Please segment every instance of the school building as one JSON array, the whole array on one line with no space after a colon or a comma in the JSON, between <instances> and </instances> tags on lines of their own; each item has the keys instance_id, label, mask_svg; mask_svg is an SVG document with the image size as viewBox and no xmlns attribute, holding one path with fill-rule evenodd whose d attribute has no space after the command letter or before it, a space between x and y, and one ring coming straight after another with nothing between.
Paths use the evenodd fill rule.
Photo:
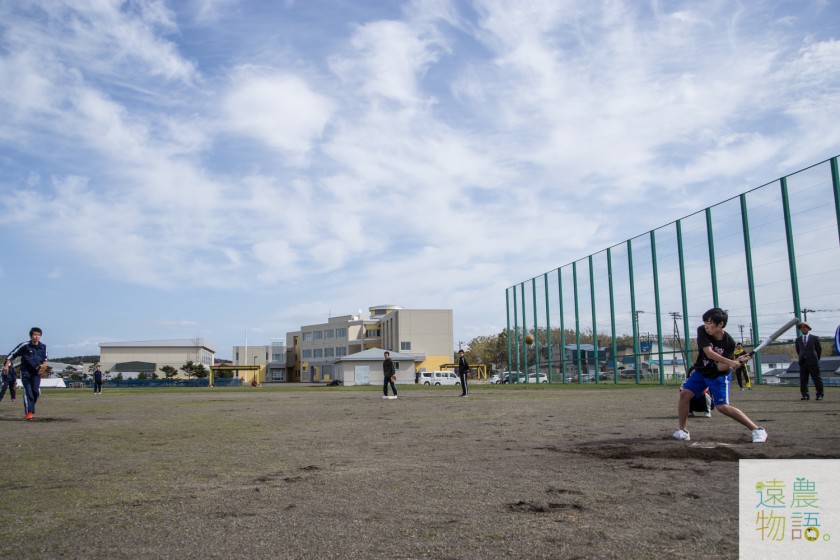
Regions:
<instances>
[{"instance_id":1,"label":"school building","mask_svg":"<svg viewBox=\"0 0 840 560\"><path fill-rule=\"evenodd\" d=\"M285 346L276 342L269 346L250 348L245 353L241 347L234 347L234 364L248 364L243 360L252 359L258 366L263 357L271 357L267 364L265 382L326 382L342 378L342 364L345 358L374 348L399 353L402 359L401 364L414 371L428 371L440 369L441 365L452 362L454 345L453 312L449 309L406 309L393 305L370 306L368 317L361 314L331 317L325 322L303 326L298 330L286 334Z\"/></svg>"},{"instance_id":2,"label":"school building","mask_svg":"<svg viewBox=\"0 0 840 560\"><path fill-rule=\"evenodd\" d=\"M168 365L179 371L177 377L186 377L180 370L189 360L196 364L203 364L208 370L214 364L215 350L201 338L184 339L149 341L100 343L100 367L103 372L122 373L128 378L135 377L140 373L146 373L150 378L153 372L159 377L164 377L161 368Z\"/></svg>"}]
</instances>

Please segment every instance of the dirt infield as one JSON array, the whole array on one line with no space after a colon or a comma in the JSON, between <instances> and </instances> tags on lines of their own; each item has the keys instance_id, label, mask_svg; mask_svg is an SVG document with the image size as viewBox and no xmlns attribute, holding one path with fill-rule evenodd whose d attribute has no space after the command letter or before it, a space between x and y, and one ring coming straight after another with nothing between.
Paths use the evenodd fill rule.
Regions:
<instances>
[{"instance_id":1,"label":"dirt infield","mask_svg":"<svg viewBox=\"0 0 840 560\"><path fill-rule=\"evenodd\" d=\"M796 388L764 388L733 394L732 402L769 431L767 444L750 444L748 431L721 415L690 420L692 443L669 440L676 425L676 388L474 387L469 399L461 399L457 388L419 388L402 386L400 399L383 401L375 388L356 388L112 390L97 396L82 390L46 390L34 422L23 422L21 403L0 402L2 477L0 481L0 557L5 558L412 558L694 558L702 548L711 557L736 558L738 550L737 460L741 458L840 458L840 392L829 388L825 402L800 402Z\"/></svg>"}]
</instances>

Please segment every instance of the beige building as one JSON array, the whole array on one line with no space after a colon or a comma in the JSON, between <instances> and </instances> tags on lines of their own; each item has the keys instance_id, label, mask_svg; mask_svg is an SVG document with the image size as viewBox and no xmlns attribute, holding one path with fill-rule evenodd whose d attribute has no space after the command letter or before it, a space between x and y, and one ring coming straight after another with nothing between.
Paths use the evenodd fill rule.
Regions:
<instances>
[{"instance_id":1,"label":"beige building","mask_svg":"<svg viewBox=\"0 0 840 560\"><path fill-rule=\"evenodd\" d=\"M298 331L286 333L285 360L271 360L266 379L278 381L322 382L340 378L337 363L343 358L371 349L382 349L408 356L413 355L415 371L436 370L443 364L452 362L454 349L453 310L414 310L392 305L369 307L369 316L349 315L329 318L327 322L304 326Z\"/></svg>"},{"instance_id":2,"label":"beige building","mask_svg":"<svg viewBox=\"0 0 840 560\"><path fill-rule=\"evenodd\" d=\"M179 371L178 377L184 376L179 369L189 361L204 365L208 370L213 364L216 351L201 338L157 341L120 342L100 343L100 367L105 372L130 374L143 373L150 375L154 373L162 377L161 368L168 365Z\"/></svg>"}]
</instances>

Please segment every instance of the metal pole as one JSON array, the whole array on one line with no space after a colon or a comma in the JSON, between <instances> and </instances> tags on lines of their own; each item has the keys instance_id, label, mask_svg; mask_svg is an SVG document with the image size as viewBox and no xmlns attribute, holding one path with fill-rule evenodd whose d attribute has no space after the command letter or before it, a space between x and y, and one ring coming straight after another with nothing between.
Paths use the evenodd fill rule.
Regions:
<instances>
[{"instance_id":1,"label":"metal pole","mask_svg":"<svg viewBox=\"0 0 840 560\"><path fill-rule=\"evenodd\" d=\"M661 313L658 274L658 266L656 253L655 230L651 230L650 235L652 266L654 287L655 306L657 334L660 380L660 384L664 385L664 358L662 342L662 334Z\"/></svg>"},{"instance_id":2,"label":"metal pole","mask_svg":"<svg viewBox=\"0 0 840 560\"><path fill-rule=\"evenodd\" d=\"M632 251L632 239L628 239L627 244L628 262L629 282L631 309L633 328L634 367L636 384L640 383L639 371L640 367L639 358L639 337L637 321L634 282Z\"/></svg>"},{"instance_id":3,"label":"metal pole","mask_svg":"<svg viewBox=\"0 0 840 560\"><path fill-rule=\"evenodd\" d=\"M711 208L706 208L705 212L708 244L712 292L714 307L719 307L718 291L716 269L714 245L714 239L712 223Z\"/></svg>"},{"instance_id":4,"label":"metal pole","mask_svg":"<svg viewBox=\"0 0 840 560\"><path fill-rule=\"evenodd\" d=\"M682 235L681 221L678 219L676 223L677 233L679 264L681 288L683 318L684 324L684 346L685 351L684 360L684 370L687 376L689 367L692 362L689 333L689 323L687 301L687 294L685 268L685 260Z\"/></svg>"},{"instance_id":5,"label":"metal pole","mask_svg":"<svg viewBox=\"0 0 840 560\"><path fill-rule=\"evenodd\" d=\"M614 384L618 383L617 345L614 295L613 278L611 252L611 248L607 248L607 261L608 269L609 289L610 311L611 322L612 348Z\"/></svg>"},{"instance_id":6,"label":"metal pole","mask_svg":"<svg viewBox=\"0 0 840 560\"><path fill-rule=\"evenodd\" d=\"M594 278L594 271L592 254L589 257L589 274L590 284L591 306L592 318L593 340L593 352L595 368L594 375L596 385L599 383L599 362L598 341L596 319L596 304Z\"/></svg>"},{"instance_id":7,"label":"metal pole","mask_svg":"<svg viewBox=\"0 0 840 560\"><path fill-rule=\"evenodd\" d=\"M833 187L835 204L836 218L837 222L836 223L838 230L838 235L840 235L840 170L838 167L838 157L831 158L830 163Z\"/></svg>"},{"instance_id":8,"label":"metal pole","mask_svg":"<svg viewBox=\"0 0 840 560\"><path fill-rule=\"evenodd\" d=\"M518 314L517 291L516 286L513 286L514 321L514 334L515 338L516 360L515 364L517 373L520 369L520 338L518 324ZM513 372L509 370L509 382L512 382Z\"/></svg>"},{"instance_id":9,"label":"metal pole","mask_svg":"<svg viewBox=\"0 0 840 560\"><path fill-rule=\"evenodd\" d=\"M795 254L789 201L787 183L786 177L782 177L780 181L781 187L787 245L789 264L789 268L795 316L800 316L801 310L799 298L799 293ZM754 330L758 333L758 325L754 325Z\"/></svg>"},{"instance_id":10,"label":"metal pole","mask_svg":"<svg viewBox=\"0 0 840 560\"><path fill-rule=\"evenodd\" d=\"M545 273L543 278L544 284L545 299L547 340L548 376L549 383L553 383L552 374L552 361L553 356L551 335L550 316L550 308L548 282L548 273Z\"/></svg>"},{"instance_id":11,"label":"metal pole","mask_svg":"<svg viewBox=\"0 0 840 560\"><path fill-rule=\"evenodd\" d=\"M740 201L744 243L750 305L754 336L757 336L758 328L757 307L751 251L750 233L747 203L745 194L740 194ZM762 380L760 354L755 354L753 359L756 372L756 380L760 385ZM753 338L752 343L754 348L758 344L758 340Z\"/></svg>"},{"instance_id":12,"label":"metal pole","mask_svg":"<svg viewBox=\"0 0 840 560\"><path fill-rule=\"evenodd\" d=\"M522 307L523 337L523 370L521 370L525 375L527 381L528 361L528 349L524 339L527 334L527 320L525 298L525 283L522 281L520 290ZM517 380L521 381L519 370L517 373Z\"/></svg>"},{"instance_id":13,"label":"metal pole","mask_svg":"<svg viewBox=\"0 0 840 560\"><path fill-rule=\"evenodd\" d=\"M578 384L582 383L581 356L580 335L579 314L578 291L577 270L576 261L572 263L573 267L574 301L575 312L576 342L576 352L577 360L576 369L578 377Z\"/></svg>"},{"instance_id":14,"label":"metal pole","mask_svg":"<svg viewBox=\"0 0 840 560\"><path fill-rule=\"evenodd\" d=\"M539 381L540 360L539 351L539 342L538 323L537 319L538 315L537 311L536 292L536 279L535 276L532 280L532 297L534 317L533 316L534 332L535 368L536 380L537 384ZM526 383L528 380L528 375L526 370Z\"/></svg>"},{"instance_id":15,"label":"metal pole","mask_svg":"<svg viewBox=\"0 0 840 560\"><path fill-rule=\"evenodd\" d=\"M506 303L507 327L507 370L510 371L512 362L511 347L511 340L510 317L510 287L505 291Z\"/></svg>"},{"instance_id":16,"label":"metal pole","mask_svg":"<svg viewBox=\"0 0 840 560\"><path fill-rule=\"evenodd\" d=\"M566 384L566 342L565 333L564 304L562 282L562 277L561 268L557 269L558 282L559 302L561 346L561 371L562 383Z\"/></svg>"}]
</instances>

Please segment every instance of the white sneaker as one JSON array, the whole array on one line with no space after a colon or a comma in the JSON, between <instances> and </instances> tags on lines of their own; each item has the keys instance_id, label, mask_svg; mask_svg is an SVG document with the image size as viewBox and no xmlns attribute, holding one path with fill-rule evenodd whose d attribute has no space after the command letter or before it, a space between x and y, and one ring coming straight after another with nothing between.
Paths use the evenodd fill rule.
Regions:
<instances>
[{"instance_id":1,"label":"white sneaker","mask_svg":"<svg viewBox=\"0 0 840 560\"><path fill-rule=\"evenodd\" d=\"M396 395L392 396L387 398L394 400L392 399L398 399L398 396Z\"/></svg>"},{"instance_id":2,"label":"white sneaker","mask_svg":"<svg viewBox=\"0 0 840 560\"><path fill-rule=\"evenodd\" d=\"M712 416L711 412L706 412L704 415L705 418L711 418Z\"/></svg>"},{"instance_id":3,"label":"white sneaker","mask_svg":"<svg viewBox=\"0 0 840 560\"><path fill-rule=\"evenodd\" d=\"M752 443L761 443L766 442L768 436L764 428L759 427L752 431Z\"/></svg>"},{"instance_id":4,"label":"white sneaker","mask_svg":"<svg viewBox=\"0 0 840 560\"><path fill-rule=\"evenodd\" d=\"M673 438L677 440L686 441L690 441L690 436L689 432L685 430L680 429L673 433Z\"/></svg>"},{"instance_id":5,"label":"white sneaker","mask_svg":"<svg viewBox=\"0 0 840 560\"><path fill-rule=\"evenodd\" d=\"M389 399L389 397L385 395L384 396L383 394L382 399Z\"/></svg>"}]
</instances>

